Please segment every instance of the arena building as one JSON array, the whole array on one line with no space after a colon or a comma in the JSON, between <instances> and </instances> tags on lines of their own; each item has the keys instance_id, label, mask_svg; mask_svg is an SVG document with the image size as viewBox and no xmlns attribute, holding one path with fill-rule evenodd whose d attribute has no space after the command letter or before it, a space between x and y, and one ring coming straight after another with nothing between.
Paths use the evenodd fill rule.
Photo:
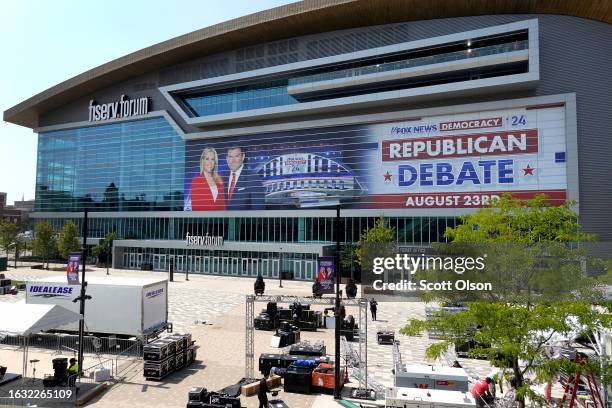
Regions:
<instances>
[{"instance_id":1,"label":"arena building","mask_svg":"<svg viewBox=\"0 0 612 408\"><path fill-rule=\"evenodd\" d=\"M352 244L381 214L389 219L401 244L424 246L442 239L445 228L456 225L459 216L484 206L506 191L524 199L543 192L554 205L574 199L583 226L604 240L612 240L612 188L605 175L612 173L612 141L607 123L612 117L612 53L612 7L610 2L552 1L366 1L304 1L239 18L160 43L110 62L61 83L3 112L5 121L32 128L38 135L35 219L51 221L57 230L69 218L80 226L84 210L88 210L90 244L116 230L113 265L118 268L138 268L146 263L163 272L172 261L178 271L224 275L277 277L282 270L301 280L314 279L316 261L334 241L336 207L341 206L341 241Z\"/></svg>"}]
</instances>

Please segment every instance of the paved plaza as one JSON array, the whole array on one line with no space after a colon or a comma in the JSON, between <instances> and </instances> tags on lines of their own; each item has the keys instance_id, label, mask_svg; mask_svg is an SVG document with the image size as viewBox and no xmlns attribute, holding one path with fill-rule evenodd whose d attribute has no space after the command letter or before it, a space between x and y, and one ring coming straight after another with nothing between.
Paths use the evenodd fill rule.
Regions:
<instances>
[{"instance_id":1,"label":"paved plaza","mask_svg":"<svg viewBox=\"0 0 612 408\"><path fill-rule=\"evenodd\" d=\"M142 376L142 364L135 365L125 375L125 381L114 385L89 405L99 407L150 407L152 403L166 407L185 407L188 390L193 386L203 386L211 390L217 390L238 382L245 374L245 295L253 293L253 278L193 275L186 282L184 274L175 274L175 282L169 283L169 320L173 323L175 332L191 332L198 348L196 362L186 369L181 370L158 382L145 380ZM398 329L412 318L425 318L425 305L420 302L379 302L378 321L368 320L368 372L369 378L385 386L392 386L392 354L390 345L377 345L376 332L379 328L388 327L395 330L404 363L431 364L446 364L446 361L434 362L425 359L425 350L432 341L425 335L418 337L400 336ZM283 281L283 289L279 288L278 281L267 279L265 295L311 295L311 282ZM281 391L279 398L284 399L292 408L336 406L331 396L285 394ZM271 332L255 330L255 371L258 376L258 356L262 353L278 353L279 349L270 347ZM45 271L20 268L6 272L8 278L24 280L58 275L62 272ZM302 332L302 340L313 342L320 339L324 340L328 353L334 355L333 330L322 329L316 332ZM486 361L467 359L459 359L470 374L481 376L488 374L491 369ZM111 276L167 277L164 273L143 271L110 270ZM25 294L0 296L0 302L13 302L23 300ZM258 407L256 397L241 397L243 406ZM106 277L106 269L92 268L88 276ZM38 365L39 375L52 372L50 365ZM5 349L0 355L3 360L10 358L20 361L18 356L9 357ZM255 314L265 307L265 303L255 303ZM357 321L357 309L347 308L347 314L354 314ZM85 367L90 366L86 360Z\"/></svg>"}]
</instances>

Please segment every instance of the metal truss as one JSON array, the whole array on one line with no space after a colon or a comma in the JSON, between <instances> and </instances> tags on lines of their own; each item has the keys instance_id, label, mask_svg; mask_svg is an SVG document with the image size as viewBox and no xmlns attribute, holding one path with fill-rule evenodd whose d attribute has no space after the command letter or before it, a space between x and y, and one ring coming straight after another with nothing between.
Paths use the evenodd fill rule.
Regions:
<instances>
[{"instance_id":1,"label":"metal truss","mask_svg":"<svg viewBox=\"0 0 612 408\"><path fill-rule=\"evenodd\" d=\"M246 326L245 330L246 334L245 345L245 378L250 379L254 379L254 309L254 295L247 295L246 300Z\"/></svg>"},{"instance_id":2,"label":"metal truss","mask_svg":"<svg viewBox=\"0 0 612 408\"><path fill-rule=\"evenodd\" d=\"M271 302L291 304L297 302L302 304L330 306L331 307L335 306L335 297L321 297L319 298L304 296L264 295L257 296L253 295L246 295L246 302L245 345L245 378L254 379L254 303L259 302L266 303ZM365 389L367 386L367 315L368 303L367 299L355 298L351 299L342 299L340 304L346 307L359 307L359 351L356 355L349 344L349 347L353 355L352 358L356 364L360 375L356 375L359 379L361 388ZM345 344L345 350L348 343L344 337L345 342L340 345ZM339 360L336 364L340 364Z\"/></svg>"},{"instance_id":3,"label":"metal truss","mask_svg":"<svg viewBox=\"0 0 612 408\"><path fill-rule=\"evenodd\" d=\"M358 326L359 334L359 352L358 352L360 360L359 369L360 373L359 378L359 390L365 390L368 388L367 363L367 321L368 303L367 299L362 298L358 300L359 304L359 328Z\"/></svg>"},{"instance_id":4,"label":"metal truss","mask_svg":"<svg viewBox=\"0 0 612 408\"><path fill-rule=\"evenodd\" d=\"M335 304L335 297L322 297L318 298L310 296L296 296L274 295L261 295L259 296L247 295L247 300L249 296L254 298L253 302L260 302L292 303L297 302L303 304L315 305L334 306ZM341 303L345 306L351 306L362 307L361 303L362 299L358 298L353 298L351 299L341 299Z\"/></svg>"}]
</instances>

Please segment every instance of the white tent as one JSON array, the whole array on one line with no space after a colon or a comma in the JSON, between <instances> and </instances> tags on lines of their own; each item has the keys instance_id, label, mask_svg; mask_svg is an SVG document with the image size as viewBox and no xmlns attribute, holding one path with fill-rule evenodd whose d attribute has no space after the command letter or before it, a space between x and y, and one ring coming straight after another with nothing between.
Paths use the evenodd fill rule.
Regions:
<instances>
[{"instance_id":1,"label":"white tent","mask_svg":"<svg viewBox=\"0 0 612 408\"><path fill-rule=\"evenodd\" d=\"M33 333L54 329L60 326L80 320L80 314L71 311L61 306L55 305L28 304L20 303L0 303L0 330L0 334L11 335L19 335L26 336Z\"/></svg>"},{"instance_id":2,"label":"white tent","mask_svg":"<svg viewBox=\"0 0 612 408\"><path fill-rule=\"evenodd\" d=\"M24 379L27 371L27 358L28 348L27 339L29 335L43 331L50 330L66 324L81 320L81 315L58 305L48 305L17 303L0 303L0 335L24 336L23 375Z\"/></svg>"}]
</instances>

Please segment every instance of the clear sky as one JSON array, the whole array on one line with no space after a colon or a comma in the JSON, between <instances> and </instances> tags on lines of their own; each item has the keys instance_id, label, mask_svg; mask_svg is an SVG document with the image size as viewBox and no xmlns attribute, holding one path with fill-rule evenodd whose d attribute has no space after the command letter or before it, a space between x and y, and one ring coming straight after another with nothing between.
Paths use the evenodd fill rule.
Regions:
<instances>
[{"instance_id":1,"label":"clear sky","mask_svg":"<svg viewBox=\"0 0 612 408\"><path fill-rule=\"evenodd\" d=\"M2 53L0 67L0 112L5 110L26 99L58 83L111 60L165 40L224 21L292 2L287 0L107 0L100 2L76 0L3 0L0 15L0 37ZM37 136L29 129L0 121L0 191L8 192L8 203L18 200L34 198L36 162Z\"/></svg>"}]
</instances>

